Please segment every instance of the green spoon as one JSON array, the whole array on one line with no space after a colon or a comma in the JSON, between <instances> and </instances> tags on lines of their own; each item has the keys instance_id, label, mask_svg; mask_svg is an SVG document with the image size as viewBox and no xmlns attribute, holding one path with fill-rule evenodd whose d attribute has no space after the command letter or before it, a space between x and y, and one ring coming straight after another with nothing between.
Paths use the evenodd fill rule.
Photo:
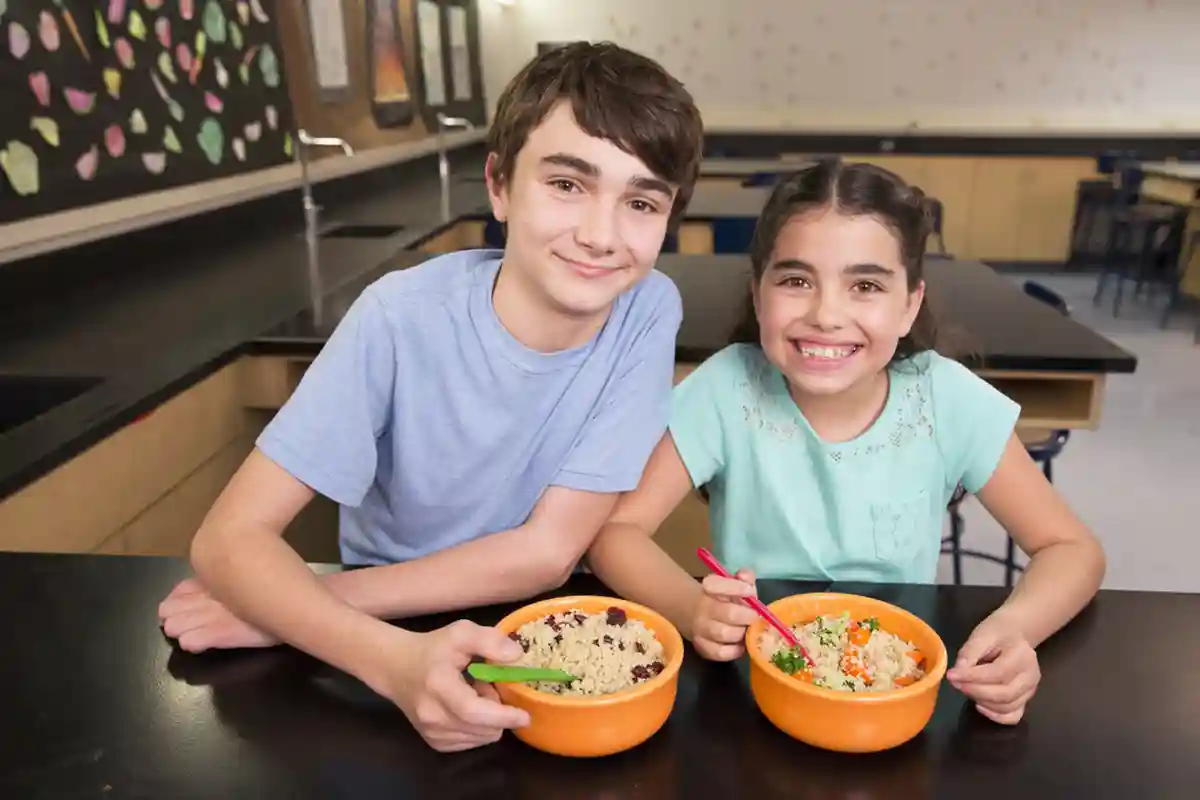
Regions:
<instances>
[{"instance_id":1,"label":"green spoon","mask_svg":"<svg viewBox=\"0 0 1200 800\"><path fill-rule=\"evenodd\" d=\"M484 682L493 683L505 682L510 683L544 681L570 682L575 681L576 677L561 670L497 665L482 663L471 663L466 670L471 677Z\"/></svg>"}]
</instances>

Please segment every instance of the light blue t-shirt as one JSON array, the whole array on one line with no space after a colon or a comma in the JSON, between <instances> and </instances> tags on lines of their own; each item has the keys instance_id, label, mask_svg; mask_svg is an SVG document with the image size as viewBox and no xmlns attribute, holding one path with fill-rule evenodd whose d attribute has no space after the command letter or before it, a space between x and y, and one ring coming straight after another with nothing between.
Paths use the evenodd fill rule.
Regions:
<instances>
[{"instance_id":1,"label":"light blue t-shirt","mask_svg":"<svg viewBox=\"0 0 1200 800\"><path fill-rule=\"evenodd\" d=\"M677 286L656 270L617 299L603 328L585 345L548 354L526 348L503 327L491 303L502 252L478 249L448 254L377 280L355 301L288 401L257 440L258 448L297 479L340 504L340 540L343 563L372 565L406 561L524 523L545 490L552 485L593 492L612 493L634 489L669 417L676 337L683 313Z\"/></svg>"},{"instance_id":2,"label":"light blue t-shirt","mask_svg":"<svg viewBox=\"0 0 1200 800\"><path fill-rule=\"evenodd\" d=\"M695 487L706 486L710 501L709 516L715 554L732 569L751 567L760 577L842 581L929 583L934 582L946 508L958 484L975 493L989 480L1015 427L1020 406L959 363L929 351L890 367L889 393L883 412L868 430L849 442L827 443L818 437L791 398L784 378L757 346L742 344L727 347L703 363L676 388L669 429Z\"/></svg>"}]
</instances>

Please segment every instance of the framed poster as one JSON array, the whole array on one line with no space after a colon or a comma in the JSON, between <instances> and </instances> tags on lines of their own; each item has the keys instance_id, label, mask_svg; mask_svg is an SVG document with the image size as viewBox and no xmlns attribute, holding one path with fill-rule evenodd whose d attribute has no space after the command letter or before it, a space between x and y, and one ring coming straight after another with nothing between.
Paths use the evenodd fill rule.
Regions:
<instances>
[{"instance_id":1,"label":"framed poster","mask_svg":"<svg viewBox=\"0 0 1200 800\"><path fill-rule=\"evenodd\" d=\"M312 51L319 93L322 102L329 103L343 102L348 98L350 84L344 14L343 0L305 0L307 8Z\"/></svg>"},{"instance_id":2,"label":"framed poster","mask_svg":"<svg viewBox=\"0 0 1200 800\"><path fill-rule=\"evenodd\" d=\"M379 128L403 127L411 124L415 116L415 110L408 82L406 62L399 19L399 0L367 0L367 39L369 52L371 103L372 114Z\"/></svg>"}]
</instances>

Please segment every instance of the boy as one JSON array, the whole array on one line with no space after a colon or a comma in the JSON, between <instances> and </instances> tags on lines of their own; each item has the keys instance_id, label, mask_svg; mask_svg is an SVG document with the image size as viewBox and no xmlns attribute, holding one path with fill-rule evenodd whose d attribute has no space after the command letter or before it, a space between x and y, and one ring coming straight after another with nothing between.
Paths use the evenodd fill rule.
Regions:
<instances>
[{"instance_id":1,"label":"boy","mask_svg":"<svg viewBox=\"0 0 1200 800\"><path fill-rule=\"evenodd\" d=\"M188 650L288 643L351 674L396 703L432 747L449 752L496 741L504 729L528 724L526 712L500 704L491 687L469 685L460 674L472 657L514 661L521 648L496 631L463 621L420 635L379 620L522 599L563 585L622 492L634 489L667 420L681 301L672 281L652 270L670 221L679 217L690 198L701 160L702 122L688 92L653 61L613 45L578 43L536 57L506 87L489 133L486 179L493 213L507 228L505 250L451 253L378 280L359 297L194 536L191 558L199 580L183 582L159 607L164 630ZM317 491L340 503L342 561L367 568L317 577L282 538L282 532Z\"/></svg>"}]
</instances>

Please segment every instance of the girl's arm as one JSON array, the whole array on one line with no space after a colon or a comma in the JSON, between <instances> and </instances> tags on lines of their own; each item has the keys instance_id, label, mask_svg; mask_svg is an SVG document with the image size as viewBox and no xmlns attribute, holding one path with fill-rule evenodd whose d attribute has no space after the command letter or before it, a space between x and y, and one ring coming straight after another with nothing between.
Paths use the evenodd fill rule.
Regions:
<instances>
[{"instance_id":1,"label":"girl's arm","mask_svg":"<svg viewBox=\"0 0 1200 800\"><path fill-rule=\"evenodd\" d=\"M587 559L592 571L618 595L638 603L652 607L669 619L685 638L691 639L694 611L703 594L702 587L651 538L663 522L693 488L689 474L668 431L652 453L636 490L622 496L609 519L602 527L588 552Z\"/></svg>"},{"instance_id":2,"label":"girl's arm","mask_svg":"<svg viewBox=\"0 0 1200 800\"><path fill-rule=\"evenodd\" d=\"M1003 619L1018 629L1030 646L1036 647L1065 625L1087 605L1098 591L1106 570L1106 559L1100 544L1081 520L1075 515L1029 455L1015 432L1010 438L998 465L988 481L977 494L981 503L1030 558L1027 568L1007 600L992 616Z\"/></svg>"}]
</instances>

